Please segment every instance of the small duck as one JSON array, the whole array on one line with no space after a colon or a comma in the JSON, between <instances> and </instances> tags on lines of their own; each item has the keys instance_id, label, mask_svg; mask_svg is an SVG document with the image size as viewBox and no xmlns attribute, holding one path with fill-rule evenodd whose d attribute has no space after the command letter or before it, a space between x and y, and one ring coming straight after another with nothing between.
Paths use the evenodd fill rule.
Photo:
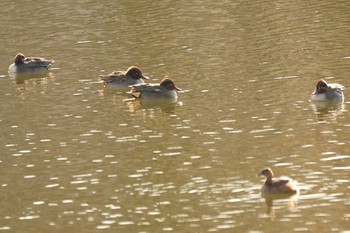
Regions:
<instances>
[{"instance_id":1,"label":"small duck","mask_svg":"<svg viewBox=\"0 0 350 233\"><path fill-rule=\"evenodd\" d=\"M310 99L313 101L326 101L343 102L344 100L344 96L343 92L345 88L344 87L343 85L335 83L327 83L325 80L321 79L317 84L315 90L312 94Z\"/></svg>"},{"instance_id":2,"label":"small duck","mask_svg":"<svg viewBox=\"0 0 350 233\"><path fill-rule=\"evenodd\" d=\"M148 77L144 76L139 68L135 66L130 66L125 72L123 71L115 71L108 75L100 75L100 79L103 83L105 87L125 87L123 88L129 87L132 85L138 84L142 84L144 83L143 79L149 79Z\"/></svg>"},{"instance_id":3,"label":"small duck","mask_svg":"<svg viewBox=\"0 0 350 233\"><path fill-rule=\"evenodd\" d=\"M281 177L277 179L272 176L274 176L273 171L269 168L264 168L259 175L265 176L266 177L266 181L265 182L261 188L261 192L264 194L294 194L298 192L298 188L297 188L295 183L291 178L285 177Z\"/></svg>"},{"instance_id":4,"label":"small duck","mask_svg":"<svg viewBox=\"0 0 350 233\"><path fill-rule=\"evenodd\" d=\"M9 66L9 72L12 73L20 72L22 73L27 72L46 71L48 70L51 65L54 61L43 58L35 57L25 57L22 53L18 53L15 57L14 63Z\"/></svg>"},{"instance_id":5,"label":"small duck","mask_svg":"<svg viewBox=\"0 0 350 233\"><path fill-rule=\"evenodd\" d=\"M183 90L175 86L174 82L169 78L165 78L158 84L143 84L133 85L130 90L132 91L128 92L136 98L149 99L176 99L177 97L177 91Z\"/></svg>"}]
</instances>

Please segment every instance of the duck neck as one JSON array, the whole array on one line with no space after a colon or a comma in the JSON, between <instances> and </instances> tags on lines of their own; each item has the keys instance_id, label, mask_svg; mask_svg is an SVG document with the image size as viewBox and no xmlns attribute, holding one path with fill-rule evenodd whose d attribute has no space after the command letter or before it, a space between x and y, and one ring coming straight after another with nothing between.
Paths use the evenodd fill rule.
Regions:
<instances>
[{"instance_id":1,"label":"duck neck","mask_svg":"<svg viewBox=\"0 0 350 233\"><path fill-rule=\"evenodd\" d=\"M274 177L270 174L266 176L266 181L264 182L268 184L272 183L272 177Z\"/></svg>"}]
</instances>

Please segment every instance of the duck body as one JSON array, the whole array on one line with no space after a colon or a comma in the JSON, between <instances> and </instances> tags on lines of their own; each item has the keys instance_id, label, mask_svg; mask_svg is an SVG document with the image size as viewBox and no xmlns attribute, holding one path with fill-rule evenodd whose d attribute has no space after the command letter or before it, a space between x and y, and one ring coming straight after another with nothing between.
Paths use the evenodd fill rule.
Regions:
<instances>
[{"instance_id":1,"label":"duck body","mask_svg":"<svg viewBox=\"0 0 350 233\"><path fill-rule=\"evenodd\" d=\"M335 83L327 83L325 80L321 79L317 84L315 90L312 94L310 98L311 101L322 101L339 102L343 102L344 100L344 96L343 92L345 88L344 87L343 85Z\"/></svg>"},{"instance_id":2,"label":"duck body","mask_svg":"<svg viewBox=\"0 0 350 233\"><path fill-rule=\"evenodd\" d=\"M274 177L272 170L269 168L265 168L267 169L262 170L260 174L261 175L266 177L266 181L265 182L262 186L260 191L264 194L294 194L298 192L298 188L296 186L295 182L290 178L286 177L274 178L273 175Z\"/></svg>"},{"instance_id":3,"label":"duck body","mask_svg":"<svg viewBox=\"0 0 350 233\"><path fill-rule=\"evenodd\" d=\"M127 71L115 71L107 75L100 75L100 79L103 83L105 87L114 87L118 88L119 87L123 88L127 88L131 86L132 85L139 84L143 84L144 82L143 78L144 79L148 79L148 77L144 76L139 68L135 66L130 66Z\"/></svg>"},{"instance_id":4,"label":"duck body","mask_svg":"<svg viewBox=\"0 0 350 233\"><path fill-rule=\"evenodd\" d=\"M37 57L25 57L22 53L18 53L15 58L15 59L14 63L9 66L9 73L19 73L32 72L43 71L47 71L51 65L54 61L43 58Z\"/></svg>"},{"instance_id":5,"label":"duck body","mask_svg":"<svg viewBox=\"0 0 350 233\"><path fill-rule=\"evenodd\" d=\"M175 86L174 82L170 79L169 78L165 78L158 84L143 84L133 85L130 90L132 91L128 92L136 98L147 99L177 99L177 91L180 91L181 89Z\"/></svg>"}]
</instances>

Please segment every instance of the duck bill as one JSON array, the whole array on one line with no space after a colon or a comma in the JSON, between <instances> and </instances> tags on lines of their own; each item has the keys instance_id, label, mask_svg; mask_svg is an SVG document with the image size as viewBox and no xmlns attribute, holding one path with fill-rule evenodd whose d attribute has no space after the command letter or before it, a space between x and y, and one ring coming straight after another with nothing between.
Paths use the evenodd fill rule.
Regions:
<instances>
[{"instance_id":1,"label":"duck bill","mask_svg":"<svg viewBox=\"0 0 350 233\"><path fill-rule=\"evenodd\" d=\"M149 80L150 78L146 76L142 75L142 79L144 79Z\"/></svg>"},{"instance_id":2,"label":"duck bill","mask_svg":"<svg viewBox=\"0 0 350 233\"><path fill-rule=\"evenodd\" d=\"M343 94L343 90L339 89L336 90L336 92L340 93L338 94Z\"/></svg>"},{"instance_id":3,"label":"duck bill","mask_svg":"<svg viewBox=\"0 0 350 233\"><path fill-rule=\"evenodd\" d=\"M182 91L182 89L175 86L174 89L178 91Z\"/></svg>"}]
</instances>

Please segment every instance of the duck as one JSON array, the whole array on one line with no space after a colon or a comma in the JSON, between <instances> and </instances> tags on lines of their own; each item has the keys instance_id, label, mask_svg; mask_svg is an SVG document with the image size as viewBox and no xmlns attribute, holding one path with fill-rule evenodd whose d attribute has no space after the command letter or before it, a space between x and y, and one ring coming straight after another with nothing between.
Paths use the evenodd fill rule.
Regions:
<instances>
[{"instance_id":1,"label":"duck","mask_svg":"<svg viewBox=\"0 0 350 233\"><path fill-rule=\"evenodd\" d=\"M298 192L298 189L295 182L292 178L286 177L274 178L274 174L271 168L265 168L258 174L266 177L266 182L262 185L261 189L261 193L264 194L294 194Z\"/></svg>"},{"instance_id":2,"label":"duck","mask_svg":"<svg viewBox=\"0 0 350 233\"><path fill-rule=\"evenodd\" d=\"M141 84L133 85L131 88L130 92L129 92L133 97L143 99L177 99L177 91L183 91L175 85L174 81L169 78L165 78L158 84Z\"/></svg>"},{"instance_id":3,"label":"duck","mask_svg":"<svg viewBox=\"0 0 350 233\"><path fill-rule=\"evenodd\" d=\"M111 73L107 75L100 75L100 79L103 83L105 87L117 87L128 88L132 85L145 83L143 79L149 79L147 76L143 75L141 69L135 66L131 66L125 71L114 71Z\"/></svg>"},{"instance_id":4,"label":"duck","mask_svg":"<svg viewBox=\"0 0 350 233\"><path fill-rule=\"evenodd\" d=\"M315 90L310 97L311 101L326 101L339 102L343 102L344 100L344 96L343 92L345 89L343 85L336 83L328 83L324 80L322 79L320 80L319 80L316 86Z\"/></svg>"},{"instance_id":5,"label":"duck","mask_svg":"<svg viewBox=\"0 0 350 233\"><path fill-rule=\"evenodd\" d=\"M9 67L9 73L18 73L31 72L44 71L48 71L50 66L55 61L47 59L38 57L25 57L25 55L21 53L17 53L16 57L15 55L14 63L12 63Z\"/></svg>"}]
</instances>

